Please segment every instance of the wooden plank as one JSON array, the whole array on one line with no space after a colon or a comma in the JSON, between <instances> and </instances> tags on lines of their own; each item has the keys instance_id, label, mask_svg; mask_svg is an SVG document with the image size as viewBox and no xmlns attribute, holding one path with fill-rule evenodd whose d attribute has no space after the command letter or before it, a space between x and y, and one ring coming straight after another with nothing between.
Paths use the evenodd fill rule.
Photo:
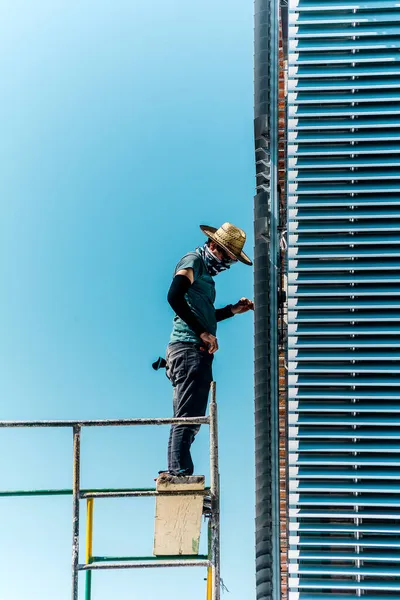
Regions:
<instances>
[{"instance_id":1,"label":"wooden plank","mask_svg":"<svg viewBox=\"0 0 400 600\"><path fill-rule=\"evenodd\" d=\"M156 496L155 532L153 552L155 556L198 555L204 495L194 495L192 496ZM178 477L162 474L157 480L155 490L165 492L199 490L205 490L205 476Z\"/></svg>"}]
</instances>

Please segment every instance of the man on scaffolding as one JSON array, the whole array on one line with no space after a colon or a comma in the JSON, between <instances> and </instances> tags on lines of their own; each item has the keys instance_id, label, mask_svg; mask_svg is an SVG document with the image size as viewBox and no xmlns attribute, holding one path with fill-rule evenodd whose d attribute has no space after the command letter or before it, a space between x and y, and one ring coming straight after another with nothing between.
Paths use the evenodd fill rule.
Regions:
<instances>
[{"instance_id":1,"label":"man on scaffolding","mask_svg":"<svg viewBox=\"0 0 400 600\"><path fill-rule=\"evenodd\" d=\"M247 265L252 265L251 259L243 252L246 235L243 230L229 223L225 223L219 228L200 226L201 230L208 237L206 243L183 257L176 266L173 279L168 294L168 301L175 312L172 331L166 357L166 373L173 386L173 407L174 417L191 417L204 416L206 412L210 385L212 378L212 365L214 354L218 350L217 329L217 322L254 309L253 301L243 297L237 302L218 309L214 309L215 293L214 277L239 261ZM199 429L200 425L172 425L168 445L168 470L159 473L181 476L191 476L194 471L190 448Z\"/></svg>"}]
</instances>

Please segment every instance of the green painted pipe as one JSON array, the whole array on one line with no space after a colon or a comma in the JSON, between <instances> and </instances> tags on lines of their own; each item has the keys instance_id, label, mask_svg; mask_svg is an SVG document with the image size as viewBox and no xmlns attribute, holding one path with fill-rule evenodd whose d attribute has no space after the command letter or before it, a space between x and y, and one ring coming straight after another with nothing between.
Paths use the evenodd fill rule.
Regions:
<instances>
[{"instance_id":1,"label":"green painted pipe","mask_svg":"<svg viewBox=\"0 0 400 600\"><path fill-rule=\"evenodd\" d=\"M72 495L72 489L59 489L57 490L24 490L2 491L0 493L0 497L11 497L32 496L44 496L67 495Z\"/></svg>"},{"instance_id":2,"label":"green painted pipe","mask_svg":"<svg viewBox=\"0 0 400 600\"><path fill-rule=\"evenodd\" d=\"M91 590L92 576L92 572L93 571L90 570L86 571L86 576L85 595L85 600L91 600Z\"/></svg>"},{"instance_id":3,"label":"green painted pipe","mask_svg":"<svg viewBox=\"0 0 400 600\"><path fill-rule=\"evenodd\" d=\"M72 489L51 489L47 490L45 489L43 490L20 490L0 491L0 497L12 497L35 496L53 496L72 495ZM81 493L100 492L130 492L155 491L155 488L126 488L96 489L90 488L92 489L84 489L80 490Z\"/></svg>"},{"instance_id":4,"label":"green painted pipe","mask_svg":"<svg viewBox=\"0 0 400 600\"><path fill-rule=\"evenodd\" d=\"M91 563L102 562L109 562L136 561L151 561L174 560L192 560L190 559L207 560L209 555L168 555L158 556L131 557L123 556L125 557L109 556L96 556L92 557Z\"/></svg>"},{"instance_id":5,"label":"green painted pipe","mask_svg":"<svg viewBox=\"0 0 400 600\"><path fill-rule=\"evenodd\" d=\"M42 490L18 490L0 491L0 497L16 497L39 496L55 496L72 495L72 489L44 489ZM80 494L99 493L106 492L104 493L113 492L156 492L155 488L92 488L90 489L81 489ZM209 490L209 488L205 488L205 492Z\"/></svg>"}]
</instances>

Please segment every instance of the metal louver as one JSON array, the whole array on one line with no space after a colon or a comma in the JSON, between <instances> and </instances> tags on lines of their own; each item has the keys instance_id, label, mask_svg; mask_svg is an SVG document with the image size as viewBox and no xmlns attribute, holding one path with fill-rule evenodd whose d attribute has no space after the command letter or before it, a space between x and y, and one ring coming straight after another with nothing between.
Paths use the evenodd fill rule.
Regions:
<instances>
[{"instance_id":1,"label":"metal louver","mask_svg":"<svg viewBox=\"0 0 400 600\"><path fill-rule=\"evenodd\" d=\"M289 481L289 600L346 600L361 597L370 600L400 599L400 117L400 0L289 0L288 60L288 256Z\"/></svg>"}]
</instances>

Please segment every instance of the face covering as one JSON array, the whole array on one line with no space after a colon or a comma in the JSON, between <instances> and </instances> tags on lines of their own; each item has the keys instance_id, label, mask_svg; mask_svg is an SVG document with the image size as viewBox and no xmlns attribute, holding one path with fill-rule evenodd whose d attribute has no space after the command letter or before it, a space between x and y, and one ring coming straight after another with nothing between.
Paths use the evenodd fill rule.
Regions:
<instances>
[{"instance_id":1,"label":"face covering","mask_svg":"<svg viewBox=\"0 0 400 600\"><path fill-rule=\"evenodd\" d=\"M217 274L229 269L231 265L234 261L223 259L219 260L211 251L206 243L202 247L197 248L197 252L199 253L203 260L206 266L208 273L212 276L216 276Z\"/></svg>"}]
</instances>

